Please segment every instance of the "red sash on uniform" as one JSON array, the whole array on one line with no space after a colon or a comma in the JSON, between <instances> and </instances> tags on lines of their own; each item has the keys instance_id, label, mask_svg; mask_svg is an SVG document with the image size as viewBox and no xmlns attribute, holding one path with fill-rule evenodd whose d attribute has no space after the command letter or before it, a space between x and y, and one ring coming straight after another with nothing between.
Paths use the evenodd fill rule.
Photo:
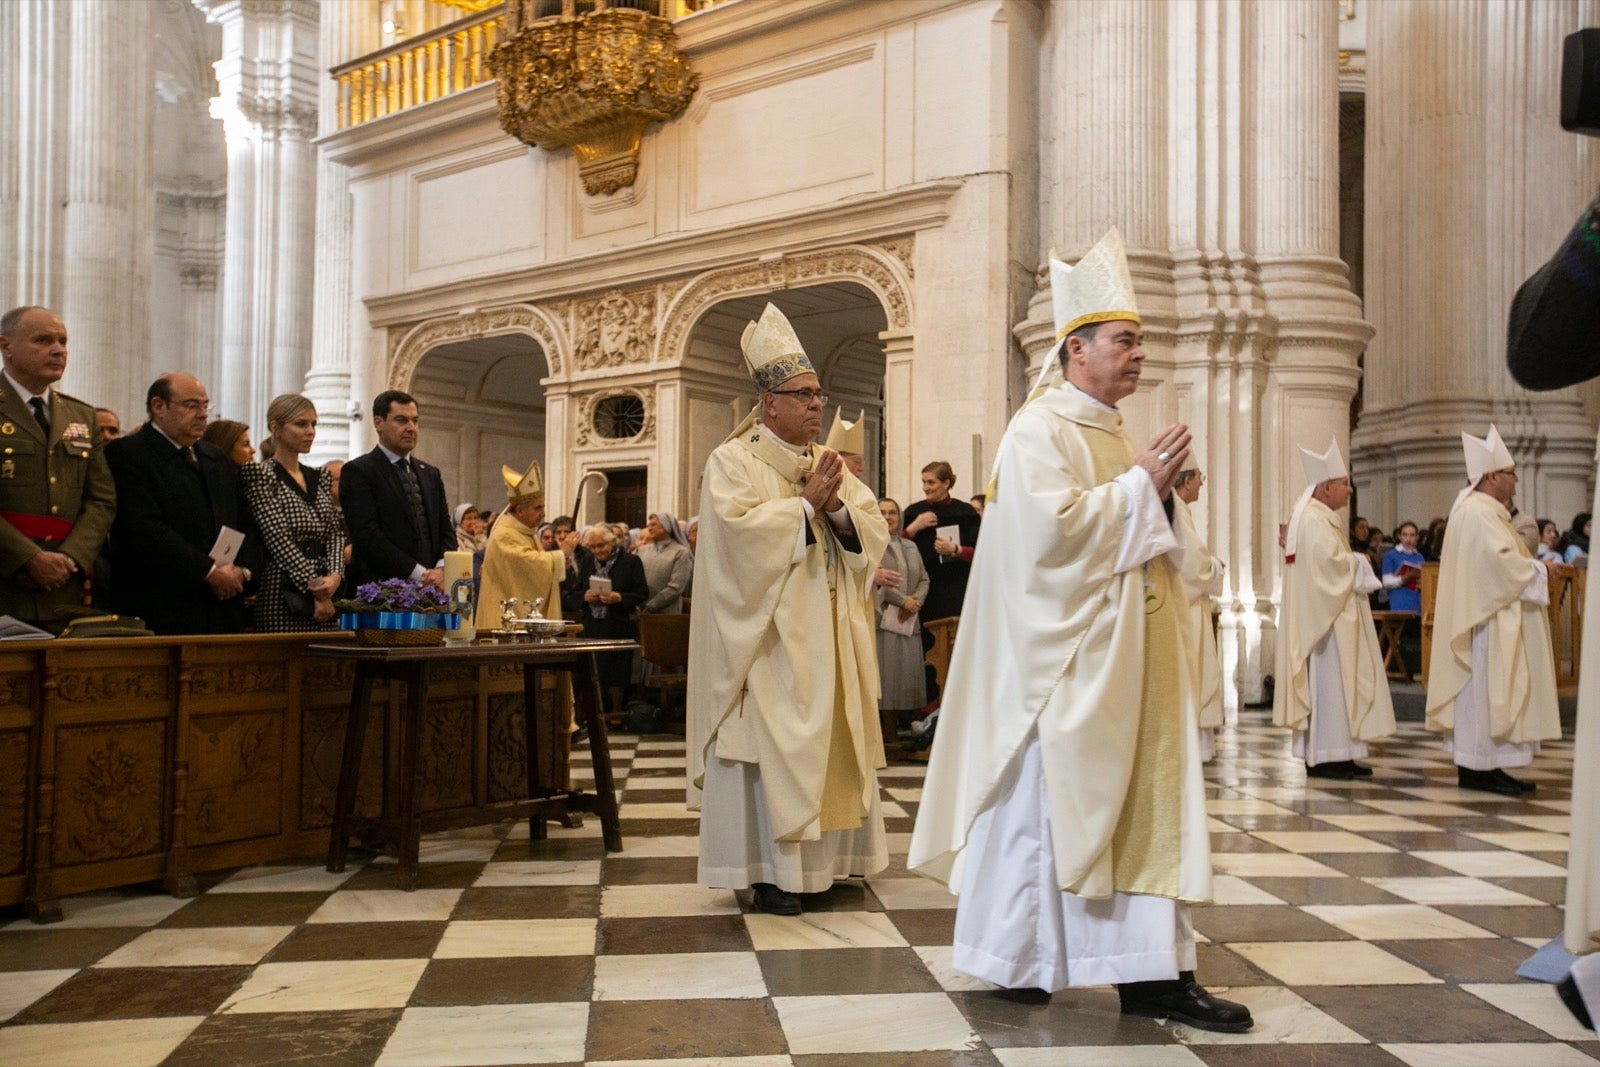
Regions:
<instances>
[{"instance_id":1,"label":"red sash on uniform","mask_svg":"<svg viewBox=\"0 0 1600 1067\"><path fill-rule=\"evenodd\" d=\"M47 516L5 511L0 511L0 518L9 523L24 536L34 540L63 541L70 533L74 526L73 522L54 516Z\"/></svg>"}]
</instances>

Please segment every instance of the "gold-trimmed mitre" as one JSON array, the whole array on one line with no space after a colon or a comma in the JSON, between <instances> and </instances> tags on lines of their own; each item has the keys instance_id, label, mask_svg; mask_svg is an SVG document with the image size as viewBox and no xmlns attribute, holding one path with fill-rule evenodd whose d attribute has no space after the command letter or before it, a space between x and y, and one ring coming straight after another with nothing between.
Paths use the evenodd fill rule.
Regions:
<instances>
[{"instance_id":1,"label":"gold-trimmed mitre","mask_svg":"<svg viewBox=\"0 0 1600 1067\"><path fill-rule=\"evenodd\" d=\"M526 471L520 474L507 466L502 465L502 477L507 489L508 502L512 505L540 502L544 499L544 488L539 464L535 459Z\"/></svg>"},{"instance_id":2,"label":"gold-trimmed mitre","mask_svg":"<svg viewBox=\"0 0 1600 1067\"><path fill-rule=\"evenodd\" d=\"M842 454L865 455L864 418L864 409L854 422L844 422L841 409L836 409L834 419L827 436L824 447Z\"/></svg>"},{"instance_id":3,"label":"gold-trimmed mitre","mask_svg":"<svg viewBox=\"0 0 1600 1067\"><path fill-rule=\"evenodd\" d=\"M1057 259L1053 250L1048 258L1057 342L1081 326L1107 321L1126 320L1141 324L1123 241L1117 228L1113 226L1073 267Z\"/></svg>"},{"instance_id":4,"label":"gold-trimmed mitre","mask_svg":"<svg viewBox=\"0 0 1600 1067\"><path fill-rule=\"evenodd\" d=\"M790 323L780 310L770 302L765 307L759 320L748 324L741 337L741 347L750 375L761 392L771 391L790 379L804 373L814 373L814 369Z\"/></svg>"}]
</instances>

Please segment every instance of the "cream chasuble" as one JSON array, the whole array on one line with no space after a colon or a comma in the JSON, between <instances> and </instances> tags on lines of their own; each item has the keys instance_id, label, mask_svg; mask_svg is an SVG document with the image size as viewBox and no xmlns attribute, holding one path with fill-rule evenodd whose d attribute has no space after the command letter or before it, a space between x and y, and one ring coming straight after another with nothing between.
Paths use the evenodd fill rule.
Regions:
<instances>
[{"instance_id":1,"label":"cream chasuble","mask_svg":"<svg viewBox=\"0 0 1600 1067\"><path fill-rule=\"evenodd\" d=\"M1046 391L1015 416L997 454L996 496L986 510L984 543L976 554L907 865L961 893L968 836L980 815L994 809L1003 782L1015 782L1023 751L1037 742L1056 885L1063 891L1093 901L1130 893L1201 902L1211 897L1211 864L1189 654L1182 635L1187 608L1177 568L1165 554L1176 542L1144 470L1131 470L1135 453L1116 410L1098 404L1068 383ZM1138 505L1130 486L1141 487L1158 519L1129 526Z\"/></svg>"},{"instance_id":2,"label":"cream chasuble","mask_svg":"<svg viewBox=\"0 0 1600 1067\"><path fill-rule=\"evenodd\" d=\"M1548 617L1540 600L1549 601L1544 566L1534 560L1511 525L1508 510L1485 492L1467 491L1451 513L1439 576L1427 697L1427 718L1430 729L1455 733L1458 747L1470 725L1458 719L1468 713L1487 724L1488 739L1495 745L1525 745L1561 736ZM1487 677L1475 677L1475 651ZM1518 763L1495 761L1494 766L1514 766Z\"/></svg>"},{"instance_id":3,"label":"cream chasuble","mask_svg":"<svg viewBox=\"0 0 1600 1067\"><path fill-rule=\"evenodd\" d=\"M1319 654L1339 682L1350 737L1359 743L1395 733L1394 711L1374 621L1358 568L1371 571L1350 548L1337 514L1315 498L1307 500L1299 520L1295 558L1287 562L1278 627L1273 722L1302 734L1312 726L1313 707L1312 660ZM1330 692L1328 703L1339 703ZM1332 646L1322 644L1331 636Z\"/></svg>"},{"instance_id":4,"label":"cream chasuble","mask_svg":"<svg viewBox=\"0 0 1600 1067\"><path fill-rule=\"evenodd\" d=\"M823 832L856 828L877 808L876 770L885 765L877 707L878 681L870 577L889 540L873 494L848 473L838 492L860 542L860 552L845 551L824 514L810 518L811 544L805 544L806 515L798 490L815 452L792 452L755 423L711 453L703 479L690 632L687 739L689 808L700 809L708 749L720 760L752 765L759 773L762 832L775 842L814 842ZM708 809L702 836L717 832Z\"/></svg>"},{"instance_id":5,"label":"cream chasuble","mask_svg":"<svg viewBox=\"0 0 1600 1067\"><path fill-rule=\"evenodd\" d=\"M1567 884L1565 903L1565 948L1576 955L1600 950L1600 670L1580 671L1573 767ZM1587 610L1583 624L1583 648L1600 649L1600 609ZM1600 507L1600 486L1596 486L1596 504Z\"/></svg>"},{"instance_id":6,"label":"cream chasuble","mask_svg":"<svg viewBox=\"0 0 1600 1067\"><path fill-rule=\"evenodd\" d=\"M1212 555L1199 534L1189 504L1173 494L1174 525L1178 527L1184 548L1180 573L1188 606L1185 624L1187 648L1197 659L1193 674L1197 680L1196 701L1199 727L1204 731L1224 726L1223 700L1220 663L1212 621L1212 598L1221 595L1224 589L1224 569L1218 559Z\"/></svg>"},{"instance_id":7,"label":"cream chasuble","mask_svg":"<svg viewBox=\"0 0 1600 1067\"><path fill-rule=\"evenodd\" d=\"M480 571L475 626L480 629L490 630L499 629L501 624L500 602L513 596L531 606L532 599L544 599L542 610L546 618L561 618L560 584L565 575L564 554L559 551L545 551L540 547L536 530L527 526L508 511L496 521L489 537Z\"/></svg>"}]
</instances>

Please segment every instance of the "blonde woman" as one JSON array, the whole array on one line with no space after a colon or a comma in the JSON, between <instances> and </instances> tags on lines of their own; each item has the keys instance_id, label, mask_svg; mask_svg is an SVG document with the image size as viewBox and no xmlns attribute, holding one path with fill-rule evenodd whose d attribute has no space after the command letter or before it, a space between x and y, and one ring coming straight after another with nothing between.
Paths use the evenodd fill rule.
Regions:
<instances>
[{"instance_id":1,"label":"blonde woman","mask_svg":"<svg viewBox=\"0 0 1600 1067\"><path fill-rule=\"evenodd\" d=\"M258 632L310 632L337 628L332 600L342 580L344 565L344 536L332 492L332 479L323 469L301 465L301 458L310 450L316 437L317 415L312 401L295 393L275 397L267 411L268 439L275 445L272 458L250 464L241 471L247 500L267 549L267 562L261 575L255 607L255 627Z\"/></svg>"}]
</instances>

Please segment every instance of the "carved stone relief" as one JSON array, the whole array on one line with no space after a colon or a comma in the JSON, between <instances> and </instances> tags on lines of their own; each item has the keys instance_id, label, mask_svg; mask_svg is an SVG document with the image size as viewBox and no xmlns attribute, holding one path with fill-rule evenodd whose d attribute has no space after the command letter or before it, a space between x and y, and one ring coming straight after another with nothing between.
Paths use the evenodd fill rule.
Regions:
<instances>
[{"instance_id":1,"label":"carved stone relief","mask_svg":"<svg viewBox=\"0 0 1600 1067\"><path fill-rule=\"evenodd\" d=\"M430 349L445 343L507 333L524 333L532 336L538 343L553 376L562 373L567 345L551 319L530 305L519 304L486 309L464 315L451 315L414 324L389 327L388 334L390 356L388 381L391 388L407 388L419 362Z\"/></svg>"},{"instance_id":2,"label":"carved stone relief","mask_svg":"<svg viewBox=\"0 0 1600 1067\"><path fill-rule=\"evenodd\" d=\"M882 300L890 330L910 329L912 318L910 288L913 238L906 236L860 245L798 253L778 259L703 274L690 281L665 311L658 351L662 360L670 361L681 358L688 333L708 308L727 298L839 281L854 281L864 284Z\"/></svg>"},{"instance_id":3,"label":"carved stone relief","mask_svg":"<svg viewBox=\"0 0 1600 1067\"><path fill-rule=\"evenodd\" d=\"M613 290L597 298L575 301L573 307L575 342L573 347L577 370L590 370L650 362L655 337L657 297L654 287L631 291Z\"/></svg>"},{"instance_id":4,"label":"carved stone relief","mask_svg":"<svg viewBox=\"0 0 1600 1067\"><path fill-rule=\"evenodd\" d=\"M166 744L165 723L156 722L133 725L77 727L55 731L56 767L64 769L57 790L54 863L61 867L93 860L136 856L158 850L163 836L163 772Z\"/></svg>"}]
</instances>

